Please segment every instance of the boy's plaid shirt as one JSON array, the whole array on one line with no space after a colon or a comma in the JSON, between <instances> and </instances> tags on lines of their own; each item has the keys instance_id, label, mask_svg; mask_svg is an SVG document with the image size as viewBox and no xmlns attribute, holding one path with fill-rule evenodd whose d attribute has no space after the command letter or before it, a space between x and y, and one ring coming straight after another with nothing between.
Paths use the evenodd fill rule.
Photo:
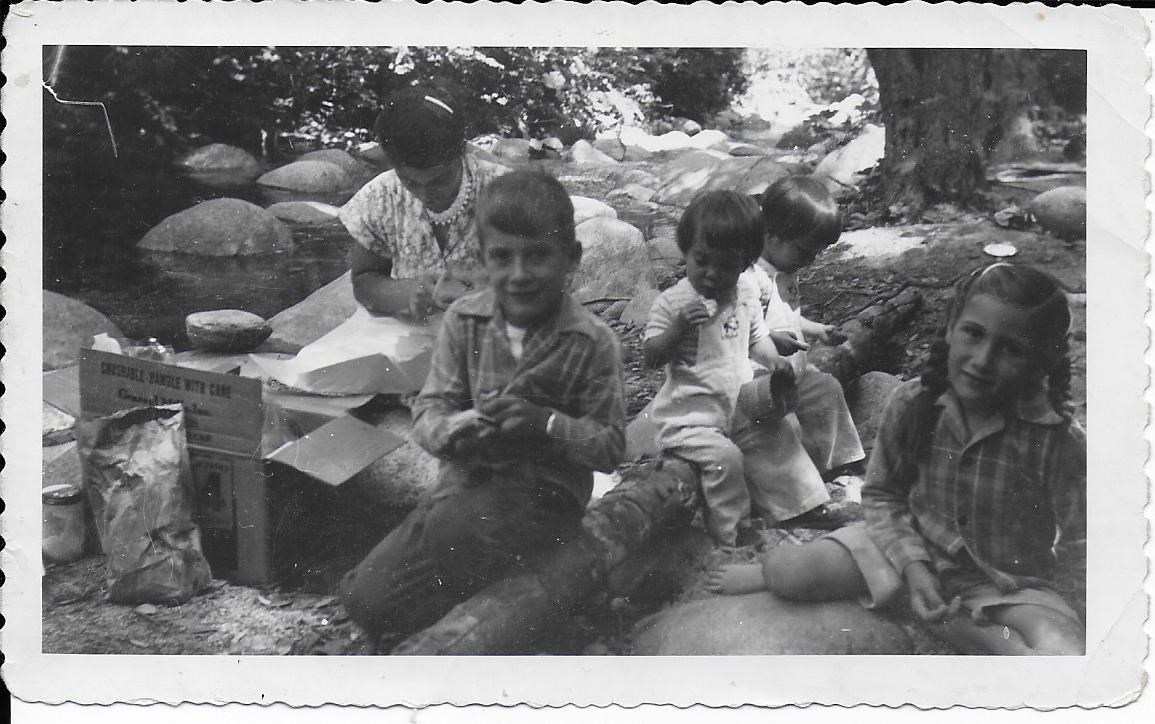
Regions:
<instances>
[{"instance_id":1,"label":"boy's plaid shirt","mask_svg":"<svg viewBox=\"0 0 1155 724\"><path fill-rule=\"evenodd\" d=\"M458 299L446 313L431 362L431 371L414 405L414 440L435 455L447 457L449 415L473 408L479 395L498 393L522 398L556 412L549 443L525 449L518 472L568 489L583 506L588 501L592 487L592 470L611 472L624 457L624 376L618 341L613 332L566 294L556 317L526 337L522 358L516 361L510 350L504 320L491 290L487 289Z\"/></svg>"},{"instance_id":2,"label":"boy's plaid shirt","mask_svg":"<svg viewBox=\"0 0 1155 724\"><path fill-rule=\"evenodd\" d=\"M886 408L868 468L863 500L869 534L899 572L913 561L926 561L939 573L954 567L954 557L964 549L1002 591L1051 582L1057 558L1086 545L1086 435L1076 422L1062 419L1051 407L1042 389L1017 401L1005 415L995 415L966 441L962 416L953 395L945 393L933 403L940 408L927 461L919 461L917 480L901 479L902 457L912 452L901 449L901 424L920 394L921 384L916 378L897 389Z\"/></svg>"}]
</instances>

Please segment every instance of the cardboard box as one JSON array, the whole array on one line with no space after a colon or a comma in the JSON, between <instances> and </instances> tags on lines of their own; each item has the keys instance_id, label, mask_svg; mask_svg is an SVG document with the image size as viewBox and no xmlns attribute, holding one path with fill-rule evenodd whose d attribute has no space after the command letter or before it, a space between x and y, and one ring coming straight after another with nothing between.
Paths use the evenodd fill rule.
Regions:
<instances>
[{"instance_id":1,"label":"cardboard box","mask_svg":"<svg viewBox=\"0 0 1155 724\"><path fill-rule=\"evenodd\" d=\"M279 564L275 559L277 529L283 526L278 479L300 485L301 475L277 475L276 466L283 465L324 486L336 487L404 442L401 438L349 414L350 408L365 402L359 398L326 398L262 390L261 380L205 371L92 350L82 350L79 368L79 405L82 416L100 416L134 406L183 403L186 413L186 430L192 473L198 497L198 517L204 550L215 575L248 585L272 582ZM45 390L45 400L55 405L51 396L68 400L66 385L55 385L62 389Z\"/></svg>"}]
</instances>

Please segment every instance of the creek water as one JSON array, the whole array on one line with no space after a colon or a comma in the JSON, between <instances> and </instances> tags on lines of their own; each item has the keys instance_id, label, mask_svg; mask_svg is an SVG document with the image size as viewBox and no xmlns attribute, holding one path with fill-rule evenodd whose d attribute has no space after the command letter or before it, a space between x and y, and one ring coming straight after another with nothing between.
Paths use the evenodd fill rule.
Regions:
<instances>
[{"instance_id":1,"label":"creek water","mask_svg":"<svg viewBox=\"0 0 1155 724\"><path fill-rule=\"evenodd\" d=\"M290 252L238 257L211 257L142 251L135 246L147 231L168 216L212 198L240 198L264 207L287 198L273 196L257 187L252 178L197 179L145 158L102 159L83 161L46 154L44 169L43 218L43 288L83 301L112 319L130 339L153 337L182 349L188 346L184 331L184 316L197 311L230 308L247 310L267 318L301 300L345 271L347 250L353 242L339 223L323 227L290 226L296 243ZM311 196L306 198L338 204L346 199Z\"/></svg>"}]
</instances>

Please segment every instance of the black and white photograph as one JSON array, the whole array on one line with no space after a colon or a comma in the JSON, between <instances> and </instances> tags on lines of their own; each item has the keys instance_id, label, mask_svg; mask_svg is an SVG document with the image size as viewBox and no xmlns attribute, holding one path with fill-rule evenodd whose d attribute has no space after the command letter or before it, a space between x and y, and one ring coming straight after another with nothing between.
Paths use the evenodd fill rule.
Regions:
<instances>
[{"instance_id":1,"label":"black and white photograph","mask_svg":"<svg viewBox=\"0 0 1155 724\"><path fill-rule=\"evenodd\" d=\"M1122 8L876 6L841 15L823 7L395 4L392 8L222 7L82 8L67 2L51 13L9 18L5 107L4 459L5 681L21 699L86 703L132 700L373 704L895 704L1044 707L1117 705L1140 695L1145 637L1146 220L1144 20ZM121 674L104 691L81 672L107 666ZM152 36L116 25L128 15L155 23ZM41 454L23 418L41 410ZM501 27L520 13L523 31Z\"/></svg>"}]
</instances>

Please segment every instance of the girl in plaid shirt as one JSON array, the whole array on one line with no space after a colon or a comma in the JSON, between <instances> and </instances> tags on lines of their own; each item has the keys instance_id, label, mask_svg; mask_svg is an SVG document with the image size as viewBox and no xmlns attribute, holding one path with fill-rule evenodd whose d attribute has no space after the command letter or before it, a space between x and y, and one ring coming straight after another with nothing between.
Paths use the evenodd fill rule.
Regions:
<instances>
[{"instance_id":1,"label":"girl in plaid shirt","mask_svg":"<svg viewBox=\"0 0 1155 724\"><path fill-rule=\"evenodd\" d=\"M1085 434L1071 416L1069 401L1070 365L1067 342L1070 314L1062 289L1052 277L1032 267L1000 263L977 270L958 285L942 339L935 346L922 377L902 385L887 404L862 493L867 522L839 530L806 546L775 548L760 565L730 566L712 572L709 585L718 592L737 593L767 589L786 599L825 600L857 596L869 607L887 604L905 589L911 609L939 635L965 651L974 653L1083 655L1085 633L1079 615L1053 588L1059 566L1081 571L1085 563L1086 497Z\"/></svg>"}]
</instances>

